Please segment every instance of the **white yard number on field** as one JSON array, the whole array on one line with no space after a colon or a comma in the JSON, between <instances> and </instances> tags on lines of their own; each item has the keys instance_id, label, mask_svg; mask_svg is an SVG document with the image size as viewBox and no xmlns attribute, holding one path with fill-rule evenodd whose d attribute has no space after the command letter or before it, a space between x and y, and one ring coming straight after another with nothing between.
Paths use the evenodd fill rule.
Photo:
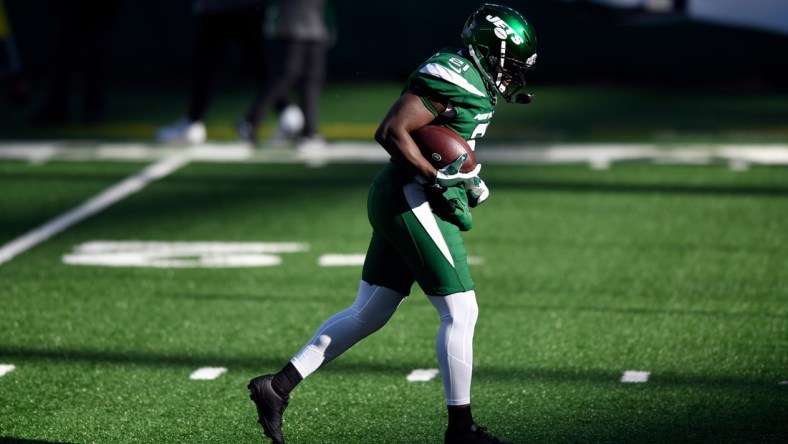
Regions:
<instances>
[{"instance_id":1,"label":"white yard number on field","mask_svg":"<svg viewBox=\"0 0 788 444\"><path fill-rule=\"evenodd\" d=\"M226 268L275 266L282 262L281 254L306 251L310 246L305 243L283 242L258 243L206 242L169 242L147 241L91 241L75 246L72 253L63 256L63 260L66 264L120 267L185 268Z\"/></svg>"}]
</instances>

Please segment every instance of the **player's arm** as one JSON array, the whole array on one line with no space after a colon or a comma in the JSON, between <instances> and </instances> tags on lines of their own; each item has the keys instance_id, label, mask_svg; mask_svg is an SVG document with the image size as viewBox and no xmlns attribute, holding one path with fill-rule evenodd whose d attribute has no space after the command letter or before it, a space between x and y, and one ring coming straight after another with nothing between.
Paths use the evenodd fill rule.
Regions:
<instances>
[{"instance_id":1,"label":"player's arm","mask_svg":"<svg viewBox=\"0 0 788 444\"><path fill-rule=\"evenodd\" d=\"M375 134L375 139L392 157L396 162L410 170L415 174L423 177L432 182L436 179L437 171L421 154L419 149L409 133L429 124L435 119L435 115L422 101L418 95L407 92L400 96L398 100L394 103L380 124ZM445 111L446 105L430 100L430 104L439 115Z\"/></svg>"}]
</instances>

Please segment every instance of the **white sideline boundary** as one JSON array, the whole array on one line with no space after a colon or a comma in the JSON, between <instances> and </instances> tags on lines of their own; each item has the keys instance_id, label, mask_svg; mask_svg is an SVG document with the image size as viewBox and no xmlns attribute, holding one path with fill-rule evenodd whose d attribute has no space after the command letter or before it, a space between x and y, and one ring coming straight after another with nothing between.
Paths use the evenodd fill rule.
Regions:
<instances>
[{"instance_id":1,"label":"white sideline boundary","mask_svg":"<svg viewBox=\"0 0 788 444\"><path fill-rule=\"evenodd\" d=\"M332 142L326 149L302 152L292 149L253 148L241 143L210 143L194 146L175 146L140 143L109 143L37 141L33 142L0 142L0 160L24 161L34 165L55 161L73 161L77 162L102 161L155 162L150 166L41 226L0 247L0 265L77 223L140 190L152 182L168 175L190 162L302 163L317 167L331 163L383 163L390 157L378 144L359 142ZM788 144L748 145L687 145L667 147L654 144L551 144L538 146L490 144L476 152L479 163L496 164L585 164L594 169L606 169L616 162L649 161L655 164L707 164L726 162L733 171L744 171L751 165L788 165Z\"/></svg>"},{"instance_id":2,"label":"white sideline boundary","mask_svg":"<svg viewBox=\"0 0 788 444\"><path fill-rule=\"evenodd\" d=\"M247 145L235 142L225 143L210 143L194 146L175 146L139 143L70 143L54 141L32 142L0 142L0 159L19 160L37 164L49 161L120 161L153 162L176 156L185 156L196 162L305 163L309 164L385 162L390 157L378 144L366 142L331 142L326 149L301 152L287 148L266 148L254 149ZM643 161L658 164L684 164L699 165L715 163L726 163L738 170L749 165L788 165L788 144L684 144L680 145L595 143L591 144L547 144L533 145L491 144L480 147L476 154L478 162L492 164L586 164L593 168L606 168L617 162Z\"/></svg>"}]
</instances>

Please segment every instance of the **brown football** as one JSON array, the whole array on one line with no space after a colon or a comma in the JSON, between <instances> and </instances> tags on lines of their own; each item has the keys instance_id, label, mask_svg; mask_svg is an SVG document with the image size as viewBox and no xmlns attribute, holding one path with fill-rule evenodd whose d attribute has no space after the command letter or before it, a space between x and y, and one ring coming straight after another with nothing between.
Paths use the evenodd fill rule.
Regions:
<instances>
[{"instance_id":1,"label":"brown football","mask_svg":"<svg viewBox=\"0 0 788 444\"><path fill-rule=\"evenodd\" d=\"M460 168L460 172L466 173L471 171L478 165L473 151L465 140L456 132L446 127L434 125L428 125L411 132L411 136L419 148L423 156L430 161L433 166L438 169L442 168L451 163L464 153L468 152L468 157Z\"/></svg>"}]
</instances>

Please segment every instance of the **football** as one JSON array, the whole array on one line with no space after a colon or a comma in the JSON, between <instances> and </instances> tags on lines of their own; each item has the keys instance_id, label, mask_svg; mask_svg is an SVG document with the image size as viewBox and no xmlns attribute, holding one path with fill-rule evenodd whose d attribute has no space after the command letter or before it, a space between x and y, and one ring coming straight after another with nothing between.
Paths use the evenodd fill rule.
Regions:
<instances>
[{"instance_id":1,"label":"football","mask_svg":"<svg viewBox=\"0 0 788 444\"><path fill-rule=\"evenodd\" d=\"M428 125L411 132L411 136L419 148L423 156L430 161L433 166L438 169L445 167L464 153L468 153L468 157L460 168L460 172L466 173L471 171L478 165L473 151L466 141L456 132L446 127L434 125Z\"/></svg>"}]
</instances>

